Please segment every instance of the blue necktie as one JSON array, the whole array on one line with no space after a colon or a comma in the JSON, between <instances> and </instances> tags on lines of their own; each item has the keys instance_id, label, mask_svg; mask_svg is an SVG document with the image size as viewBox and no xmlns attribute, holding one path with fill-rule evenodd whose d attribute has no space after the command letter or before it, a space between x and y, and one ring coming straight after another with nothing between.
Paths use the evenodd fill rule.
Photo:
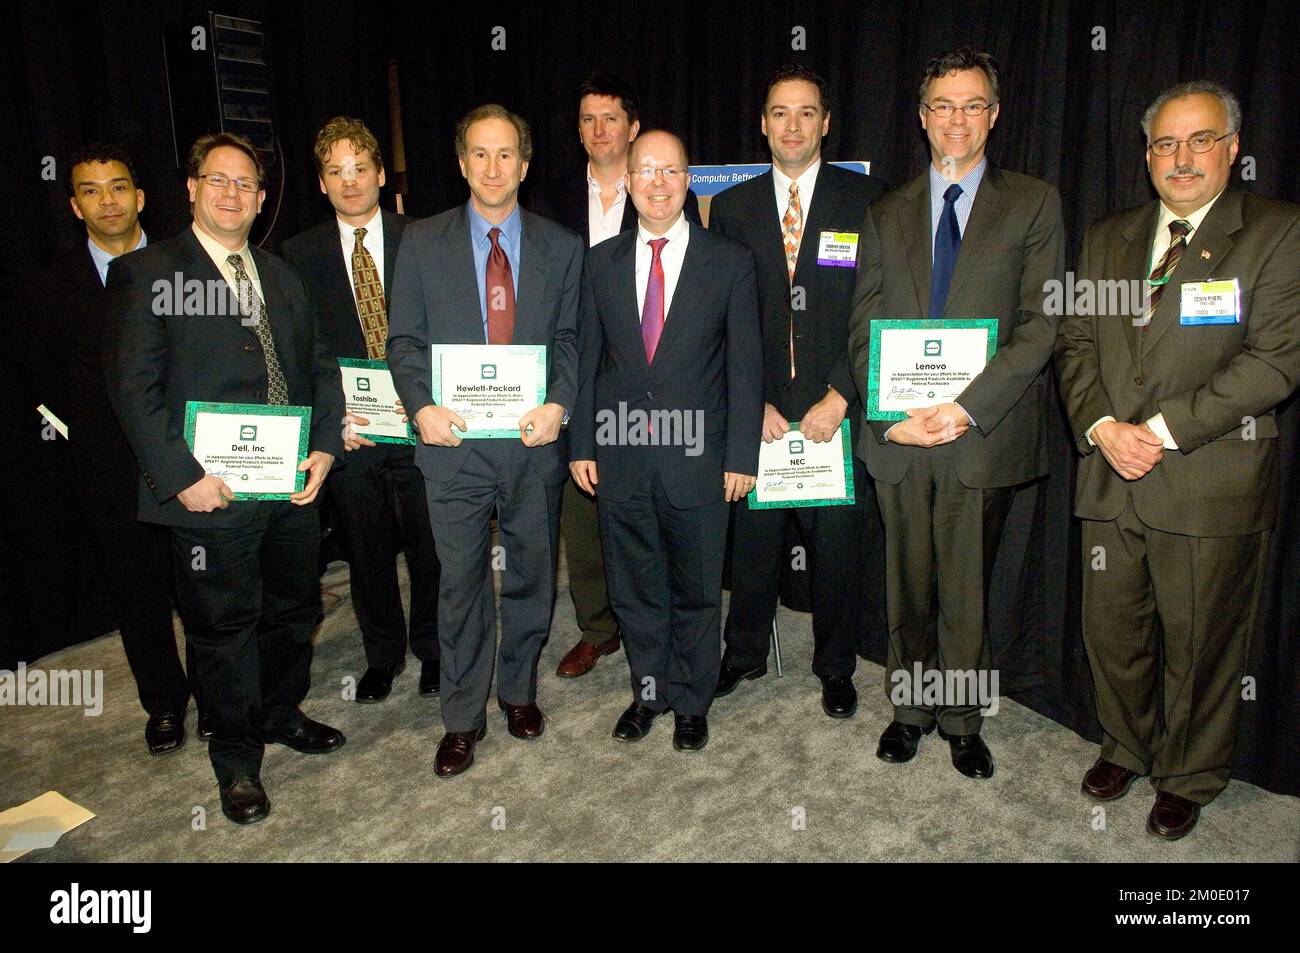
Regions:
<instances>
[{"instance_id":1,"label":"blue necktie","mask_svg":"<svg viewBox=\"0 0 1300 953\"><path fill-rule=\"evenodd\" d=\"M962 193L961 186L954 184L945 189L944 205L935 237L930 295L930 318L941 318L945 312L947 298L961 240L961 235L955 209L955 202Z\"/></svg>"}]
</instances>

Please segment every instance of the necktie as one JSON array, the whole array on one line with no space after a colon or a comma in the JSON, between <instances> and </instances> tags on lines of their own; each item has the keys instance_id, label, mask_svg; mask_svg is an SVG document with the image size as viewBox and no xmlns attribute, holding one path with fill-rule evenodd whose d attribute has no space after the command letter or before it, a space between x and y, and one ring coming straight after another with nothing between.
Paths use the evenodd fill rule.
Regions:
<instances>
[{"instance_id":1,"label":"necktie","mask_svg":"<svg viewBox=\"0 0 1300 953\"><path fill-rule=\"evenodd\" d=\"M665 317L665 280L661 257L662 249L669 239L662 238L649 241L652 251L652 259L641 319L641 329L647 362L653 363L655 352L662 333Z\"/></svg>"},{"instance_id":2,"label":"necktie","mask_svg":"<svg viewBox=\"0 0 1300 953\"><path fill-rule=\"evenodd\" d=\"M1191 230L1190 224L1182 220L1176 220L1169 223L1171 238L1169 246L1162 258L1148 278L1149 296L1148 304L1143 316L1142 330L1144 334L1163 294L1164 288L1179 262L1186 247L1186 239Z\"/></svg>"},{"instance_id":3,"label":"necktie","mask_svg":"<svg viewBox=\"0 0 1300 953\"><path fill-rule=\"evenodd\" d=\"M944 204L934 242L929 317L938 318L943 316L946 308L947 298L961 240L961 235L955 209L955 202L963 192L959 185L952 184L944 191Z\"/></svg>"},{"instance_id":4,"label":"necktie","mask_svg":"<svg viewBox=\"0 0 1300 953\"><path fill-rule=\"evenodd\" d=\"M796 269L803 224L803 217L797 182L791 182L789 189L789 199L786 212L782 220L784 247L787 262L788 278L792 284ZM788 344L790 361L790 376L793 380L796 376L795 365L794 338L794 314L792 309L790 316Z\"/></svg>"},{"instance_id":5,"label":"necktie","mask_svg":"<svg viewBox=\"0 0 1300 953\"><path fill-rule=\"evenodd\" d=\"M511 344L513 338L515 318L515 297L511 266L508 257L499 244L501 229L493 227L488 234L492 246L488 258L485 277L486 285L488 344Z\"/></svg>"},{"instance_id":6,"label":"necktie","mask_svg":"<svg viewBox=\"0 0 1300 953\"><path fill-rule=\"evenodd\" d=\"M251 326L262 346L267 372L267 404L288 405L287 385L275 349L266 307L247 273L242 256L233 253L227 257L227 262L236 274L235 290L241 309L248 319L245 323Z\"/></svg>"},{"instance_id":7,"label":"necktie","mask_svg":"<svg viewBox=\"0 0 1300 953\"><path fill-rule=\"evenodd\" d=\"M363 244L368 229L362 227L354 230L355 243L352 255L352 279L359 317L369 358L375 360L385 360L387 330L386 305L383 287L374 260Z\"/></svg>"}]
</instances>

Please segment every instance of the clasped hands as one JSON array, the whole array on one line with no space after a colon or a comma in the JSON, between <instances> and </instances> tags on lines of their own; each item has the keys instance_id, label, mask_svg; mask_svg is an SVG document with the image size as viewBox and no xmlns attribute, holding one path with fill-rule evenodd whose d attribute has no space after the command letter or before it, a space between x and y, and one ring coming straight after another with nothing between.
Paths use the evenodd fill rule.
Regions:
<instances>
[{"instance_id":1,"label":"clasped hands","mask_svg":"<svg viewBox=\"0 0 1300 953\"><path fill-rule=\"evenodd\" d=\"M954 442L969 429L970 418L960 405L951 402L928 407L907 409L907 419L898 422L887 431L887 438L890 442L927 448Z\"/></svg>"},{"instance_id":2,"label":"clasped hands","mask_svg":"<svg viewBox=\"0 0 1300 953\"><path fill-rule=\"evenodd\" d=\"M437 405L427 405L416 412L415 423L422 441L431 445L451 447L459 446L463 439L452 430L453 425L464 434L470 429L460 415L446 407ZM561 405L554 403L546 403L530 410L519 419L520 439L526 447L540 447L555 441L558 437L565 411Z\"/></svg>"},{"instance_id":3,"label":"clasped hands","mask_svg":"<svg viewBox=\"0 0 1300 953\"><path fill-rule=\"evenodd\" d=\"M1147 423L1133 424L1110 420L1099 423L1090 432L1093 443L1100 449L1108 463L1120 476L1129 481L1141 479L1162 460L1164 447L1161 437L1155 434Z\"/></svg>"}]
</instances>

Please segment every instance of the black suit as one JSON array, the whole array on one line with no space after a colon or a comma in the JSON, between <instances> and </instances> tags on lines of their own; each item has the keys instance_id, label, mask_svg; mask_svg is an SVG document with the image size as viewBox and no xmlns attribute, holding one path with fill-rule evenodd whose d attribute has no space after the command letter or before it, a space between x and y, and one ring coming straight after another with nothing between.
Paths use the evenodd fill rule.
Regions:
<instances>
[{"instance_id":1,"label":"black suit","mask_svg":"<svg viewBox=\"0 0 1300 953\"><path fill-rule=\"evenodd\" d=\"M169 527L181 607L214 731L209 751L219 782L260 772L263 732L293 731L303 718L298 708L309 687L312 631L318 612L319 515L315 505L299 506L287 501L237 501L210 513L190 512L176 496L206 475L182 435L186 400L266 404L268 387L266 360L258 336L236 309L214 314L156 314L156 282L169 290L177 280L198 280L228 296L233 293L190 227L178 236L117 260L108 273L114 322L106 343L105 370L111 400L141 466L140 518ZM312 407L309 450L343 456L340 427L343 405L339 368L320 329L315 309L297 271L276 257L251 247L290 404Z\"/></svg>"},{"instance_id":2,"label":"black suit","mask_svg":"<svg viewBox=\"0 0 1300 953\"><path fill-rule=\"evenodd\" d=\"M848 359L848 325L857 268L817 264L821 232L857 232L868 205L886 191L880 180L838 168L823 160L816 177L811 208L807 206L793 281L789 276L782 226L771 170L716 195L711 206L710 228L748 244L757 261L763 337L765 398L795 429L806 412L833 388L848 402L846 416L856 439L862 414ZM881 547L881 530L874 490L860 461L854 461L854 505L753 511L743 502L734 511L732 597L725 632L728 664L743 671L761 666L767 658L770 625L777 606L781 568L791 562L787 547L787 527L794 521L808 556L814 635L813 671L821 676L853 674L866 600L881 600L883 577L880 558L867 562ZM791 347L796 373L791 377Z\"/></svg>"},{"instance_id":3,"label":"black suit","mask_svg":"<svg viewBox=\"0 0 1300 953\"><path fill-rule=\"evenodd\" d=\"M109 402L102 362L107 296L88 248L84 244L30 278L24 293L27 304L22 310L40 321L35 331L41 346L23 348L35 394L68 425L69 445L53 447L74 476L71 483L75 505L95 549L142 705L150 715L184 711L191 693L177 653L172 619L171 572L167 531L136 520L139 467Z\"/></svg>"},{"instance_id":4,"label":"black suit","mask_svg":"<svg viewBox=\"0 0 1300 953\"><path fill-rule=\"evenodd\" d=\"M403 613L396 562L404 550L411 579L409 641L412 652L425 663L438 660L437 597L439 568L426 505L423 478L414 464L414 446L376 442L374 447L363 446L347 453L347 465L332 475L326 487L342 524L350 567L351 592L369 667L397 666L405 657L409 631ZM283 256L300 271L320 315L322 328L337 358L367 358L367 352L338 221L333 218L283 243ZM383 233L383 288L391 290L401 236L409 218L380 209Z\"/></svg>"},{"instance_id":5,"label":"black suit","mask_svg":"<svg viewBox=\"0 0 1300 953\"><path fill-rule=\"evenodd\" d=\"M635 274L637 229L588 250L585 272L581 346L582 387L570 431L573 458L598 462L597 497L611 603L623 626L636 701L658 711L670 706L678 715L705 715L718 679L721 578L728 509L724 494L723 471L756 475L762 419L762 360L753 253L739 243L691 224L685 256L652 364L646 358ZM609 421L638 412L656 415L663 445L634 443L629 434L609 433ZM675 413L683 421L698 421L699 445L672 445L669 423Z\"/></svg>"}]
</instances>

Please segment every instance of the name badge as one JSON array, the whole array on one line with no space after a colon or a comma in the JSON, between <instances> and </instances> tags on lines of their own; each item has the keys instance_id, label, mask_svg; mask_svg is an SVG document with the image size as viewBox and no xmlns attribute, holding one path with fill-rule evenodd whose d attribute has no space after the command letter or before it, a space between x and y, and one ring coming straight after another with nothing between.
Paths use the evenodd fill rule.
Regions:
<instances>
[{"instance_id":1,"label":"name badge","mask_svg":"<svg viewBox=\"0 0 1300 953\"><path fill-rule=\"evenodd\" d=\"M1181 286L1180 324L1190 326L1235 324L1241 322L1240 294L1239 279L1213 280L1198 282L1184 282Z\"/></svg>"},{"instance_id":2,"label":"name badge","mask_svg":"<svg viewBox=\"0 0 1300 953\"><path fill-rule=\"evenodd\" d=\"M853 232L843 232L821 231L819 240L817 264L821 266L844 267L856 268L859 233Z\"/></svg>"}]
</instances>

